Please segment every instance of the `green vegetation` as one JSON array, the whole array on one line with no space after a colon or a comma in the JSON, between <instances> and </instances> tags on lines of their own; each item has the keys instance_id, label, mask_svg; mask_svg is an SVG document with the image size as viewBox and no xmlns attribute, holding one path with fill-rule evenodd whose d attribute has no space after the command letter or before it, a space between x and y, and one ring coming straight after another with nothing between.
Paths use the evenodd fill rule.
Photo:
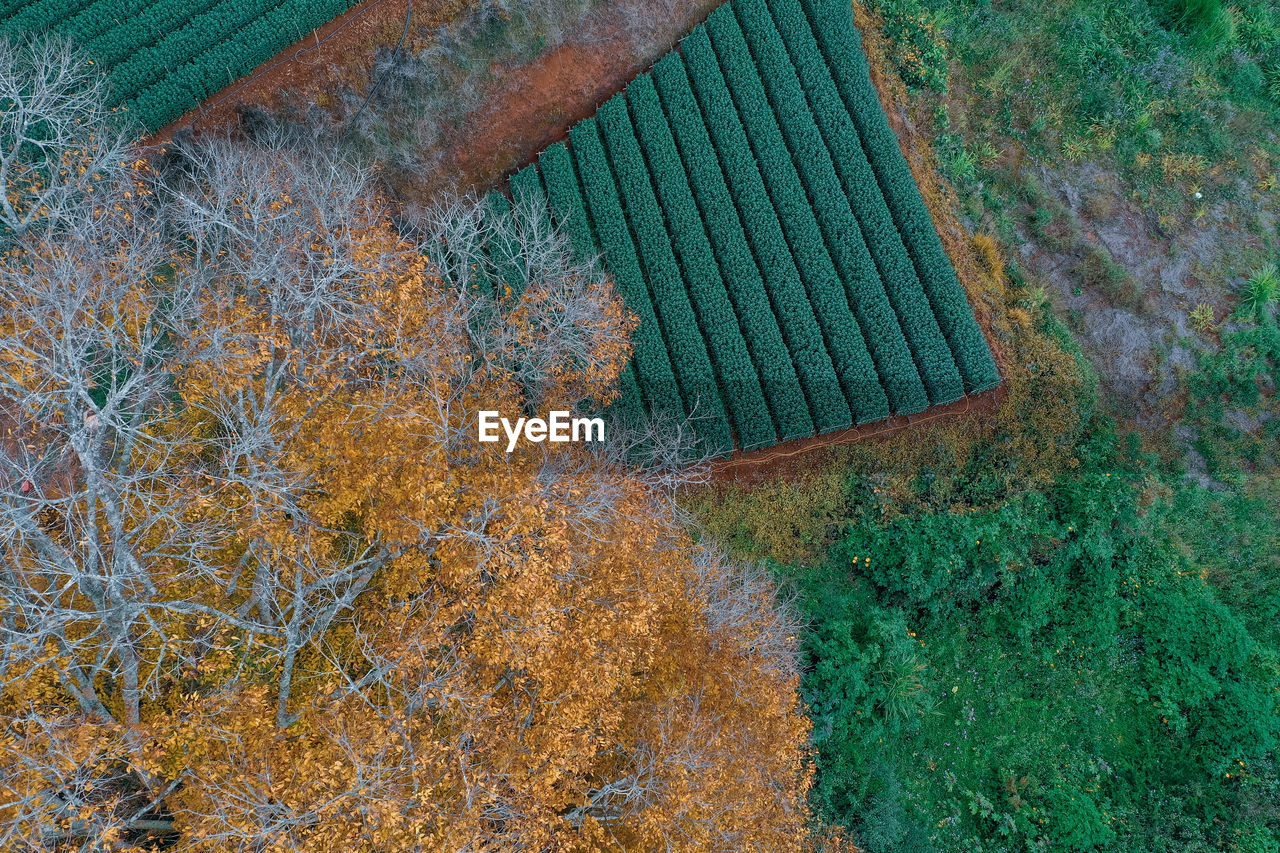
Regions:
<instances>
[{"instance_id":1,"label":"green vegetation","mask_svg":"<svg viewBox=\"0 0 1280 853\"><path fill-rule=\"evenodd\" d=\"M639 262L634 241L628 229L597 126L593 118L576 126L572 136L574 161L582 180L583 193L607 265L624 299L630 308L640 316L640 324L632 338L635 349L636 369L645 398L655 413L679 418L688 415L676 377L677 364L670 356ZM686 366L689 376L693 375L696 366Z\"/></svg>"},{"instance_id":2,"label":"green vegetation","mask_svg":"<svg viewBox=\"0 0 1280 853\"><path fill-rule=\"evenodd\" d=\"M881 443L839 449L802 477L698 495L691 502L708 531L740 553L778 557L777 572L791 581L810 620L804 695L813 719L819 773L812 800L818 814L870 853L894 851L1274 851L1280 838L1280 537L1280 495L1274 457L1276 435L1247 433L1216 417L1241 406L1261 416L1277 361L1264 351L1275 324L1249 325L1208 354L1190 380L1195 424L1219 426L1200 443L1230 485L1205 488L1187 479L1183 468L1143 449L1137 433L1120 433L1106 416L1087 414L1095 390L1085 382L1065 405L1084 417L1064 431L1024 395L1044 380L1013 372L1008 404L1030 415L1011 418L1007 407L993 423L938 427ZM1006 312L1030 305L1034 323L1013 328L1012 346L1025 355L1068 338L1030 286L1009 291ZM1071 445L1044 473L1031 469L1023 440ZM1043 399L1064 396L1064 384Z\"/></svg>"},{"instance_id":3,"label":"green vegetation","mask_svg":"<svg viewBox=\"0 0 1280 853\"><path fill-rule=\"evenodd\" d=\"M1247 282L1240 300L1240 309L1247 319L1267 323L1270 306L1280 294L1280 275L1275 264L1269 264L1262 267L1251 276Z\"/></svg>"},{"instance_id":4,"label":"green vegetation","mask_svg":"<svg viewBox=\"0 0 1280 853\"><path fill-rule=\"evenodd\" d=\"M1198 369L1187 378L1189 397L1184 420L1194 431L1193 446L1204 458L1210 475L1225 482L1242 486L1249 471L1265 471L1280 462L1277 446L1280 441L1280 404L1274 392L1280 373L1280 329L1270 317L1259 323L1248 322L1221 334L1220 346L1202 348L1198 360Z\"/></svg>"},{"instance_id":5,"label":"green vegetation","mask_svg":"<svg viewBox=\"0 0 1280 853\"><path fill-rule=\"evenodd\" d=\"M564 222L579 253L601 254L641 324L635 335L637 383L651 411L695 414L694 428L712 453L721 454L919 411L998 384L996 365L871 86L867 63L844 68L860 51L849 13L801 6L796 0L735 0L716 11L669 55L570 133L569 144L550 147L538 163L552 209ZM512 184L516 196L533 189L534 179L521 173Z\"/></svg>"},{"instance_id":6,"label":"green vegetation","mask_svg":"<svg viewBox=\"0 0 1280 853\"><path fill-rule=\"evenodd\" d=\"M1138 433L1098 411L1093 369L1055 315L1045 280L1011 260L1006 266L988 237L973 239L979 262L990 275L973 300L994 313L992 335L1005 351L1009 398L988 423L935 425L900 437L830 450L799 471L762 483L716 485L686 498L703 531L744 555L770 558L811 618L804 690L820 767L811 802L824 822L867 851L1280 851L1280 327L1276 323L1274 191L1279 93L1267 89L1280 59L1280 20L1272 3L1073 0L1051 6L969 0L880 0L874 3L886 42L871 52L888 59L913 96L904 114L928 134L931 115L941 171L954 182L963 212L1004 239L1005 256L1045 252L1077 296L1082 287L1139 316L1170 293L1154 291L1150 270L1112 253L1087 220L1107 221L1131 201L1150 217L1154 240L1209 225L1236 244L1205 251L1203 230L1186 307L1185 353L1162 401L1173 423ZM864 144L885 115L871 98L859 114L849 96L867 65L860 50L827 67ZM806 75L796 27L778 27L811 105L826 89L819 74ZM1254 208L1260 216L1223 229L1223 212ZM827 55L841 49L823 25L812 30ZM813 21L842 4L805 4ZM853 206L866 235L868 204ZM1067 182L1081 197L1065 200L1057 189ZM933 230L897 229L904 241ZM901 215L887 191L884 201L898 223ZM879 138L897 144L886 123Z\"/></svg>"},{"instance_id":7,"label":"green vegetation","mask_svg":"<svg viewBox=\"0 0 1280 853\"><path fill-rule=\"evenodd\" d=\"M1080 453L1080 467L1043 492L1022 492L988 507L907 513L885 521L855 505L855 521L820 569L793 570L813 622L805 694L813 715L820 773L814 801L827 819L847 825L869 850L1275 850L1280 819L1275 810L1280 784L1273 753L1280 741L1280 650L1265 616L1280 606L1274 571L1274 532L1222 567L1264 581L1243 594L1221 595L1202 577L1205 558L1224 561L1218 536L1179 542L1173 534L1192 527L1182 512L1209 499L1202 491L1181 493L1173 503L1149 495L1157 474L1132 437L1120 441L1105 423L1096 422ZM1248 516L1223 527L1247 537Z\"/></svg>"},{"instance_id":8,"label":"green vegetation","mask_svg":"<svg viewBox=\"0 0 1280 853\"><path fill-rule=\"evenodd\" d=\"M1274 209L1280 146L1275 130L1280 114L1280 9L1270 0L1075 0L1051 4L1020 2L994 4L964 0L871 0L866 4L882 17L890 61L921 99L919 115L933 115L940 161L960 190L967 215L1013 244L1028 217L1056 219L1038 188L1042 164L1053 173L1085 161L1119 179L1118 203L1130 200L1153 220L1153 237L1164 239L1215 220L1215 210L1230 204ZM1275 246L1274 226L1241 210L1239 223L1252 235ZM1050 227L1065 244L1054 251L1083 249L1090 241L1061 221ZM1228 252L1220 273L1239 273L1252 263L1237 252ZM1134 295L1125 282L1114 292L1121 306ZM1092 218L1099 212L1084 198L1083 215ZM1080 265L1082 275L1096 275L1096 264ZM1079 189L1096 186L1097 170Z\"/></svg>"},{"instance_id":9,"label":"green vegetation","mask_svg":"<svg viewBox=\"0 0 1280 853\"><path fill-rule=\"evenodd\" d=\"M346 11L355 0L157 0L149 3L136 0L19 0L0 5L0 36L19 37L47 34L65 37L81 47L107 75L112 89L112 106L125 106L146 129L155 131L316 28Z\"/></svg>"}]
</instances>

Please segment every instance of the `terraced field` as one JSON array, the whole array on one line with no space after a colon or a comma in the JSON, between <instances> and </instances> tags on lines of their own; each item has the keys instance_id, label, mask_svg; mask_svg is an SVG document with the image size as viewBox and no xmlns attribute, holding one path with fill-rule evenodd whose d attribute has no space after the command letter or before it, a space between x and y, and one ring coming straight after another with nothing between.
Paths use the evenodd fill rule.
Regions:
<instances>
[{"instance_id":1,"label":"terraced field","mask_svg":"<svg viewBox=\"0 0 1280 853\"><path fill-rule=\"evenodd\" d=\"M878 100L848 5L826 0L731 0L653 67L511 180L513 199L544 194L581 256L601 256L629 306L641 319L616 409L628 420L660 412L693 416L696 430L715 454L755 448L925 410L998 385L998 370Z\"/></svg>"},{"instance_id":2,"label":"terraced field","mask_svg":"<svg viewBox=\"0 0 1280 853\"><path fill-rule=\"evenodd\" d=\"M348 10L357 0L0 0L0 36L19 37L46 33L66 38L82 47L109 76L113 90L111 106L124 106L150 131L157 130L315 29Z\"/></svg>"}]
</instances>

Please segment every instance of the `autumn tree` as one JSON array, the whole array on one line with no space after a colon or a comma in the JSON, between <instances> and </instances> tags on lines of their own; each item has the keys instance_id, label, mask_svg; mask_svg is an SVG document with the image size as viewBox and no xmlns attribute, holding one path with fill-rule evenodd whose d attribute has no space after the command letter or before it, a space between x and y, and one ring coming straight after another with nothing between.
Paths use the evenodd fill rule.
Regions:
<instances>
[{"instance_id":1,"label":"autumn tree","mask_svg":"<svg viewBox=\"0 0 1280 853\"><path fill-rule=\"evenodd\" d=\"M109 178L130 154L126 120L102 110L106 98L105 81L96 73L91 63L67 44L52 40L14 42L0 35L0 246L4 246L12 234L21 234L45 224L55 223L79 210L91 198L96 184Z\"/></svg>"},{"instance_id":2,"label":"autumn tree","mask_svg":"<svg viewBox=\"0 0 1280 853\"><path fill-rule=\"evenodd\" d=\"M631 319L598 267L578 263L533 206L486 219L473 201L435 210L412 231L397 228L369 173L319 154L217 142L174 150L153 169L129 156L98 163L95 190L36 229L15 230L0 273L0 851L284 851L800 850L806 841L807 725L796 700L795 626L766 575L691 542L671 513L672 461L645 469L617 449L549 443L506 449L476 441L479 409L519 412L606 405L628 356ZM473 266L448 261L475 251L521 270L519 288L470 280Z\"/></svg>"}]
</instances>

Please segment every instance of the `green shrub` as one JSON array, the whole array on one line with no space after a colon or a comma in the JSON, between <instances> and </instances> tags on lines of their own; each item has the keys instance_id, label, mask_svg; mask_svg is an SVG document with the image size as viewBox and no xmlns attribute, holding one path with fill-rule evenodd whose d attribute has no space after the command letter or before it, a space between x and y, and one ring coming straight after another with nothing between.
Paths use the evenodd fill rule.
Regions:
<instances>
[{"instance_id":1,"label":"green shrub","mask_svg":"<svg viewBox=\"0 0 1280 853\"><path fill-rule=\"evenodd\" d=\"M1190 35L1200 45L1217 45L1224 41L1232 31L1222 0L1156 0L1158 9L1164 22Z\"/></svg>"},{"instance_id":2,"label":"green shrub","mask_svg":"<svg viewBox=\"0 0 1280 853\"><path fill-rule=\"evenodd\" d=\"M893 45L892 59L896 69L908 85L914 88L930 89L942 93L947 89L947 58L946 40L933 22L927 9L917 0L877 0L870 5L884 17L883 32Z\"/></svg>"},{"instance_id":3,"label":"green shrub","mask_svg":"<svg viewBox=\"0 0 1280 853\"><path fill-rule=\"evenodd\" d=\"M1256 270L1246 283L1240 298L1238 311L1246 318L1260 322L1265 322L1270 319L1270 308L1280 294L1280 272L1275 264L1267 264Z\"/></svg>"},{"instance_id":4,"label":"green shrub","mask_svg":"<svg viewBox=\"0 0 1280 853\"><path fill-rule=\"evenodd\" d=\"M1119 442L1108 423L1094 422L1078 468L1046 491L1011 494L992 507L975 511L913 510L887 521L853 511L854 524L822 569L792 568L812 622L802 692L813 716L818 777L812 798L823 818L843 825L872 853L899 849L1009 851L1042 850L1159 851L1186 849L1250 849L1239 842L1271 837L1277 827L1274 810L1257 809L1280 789L1273 755L1280 744L1280 661L1199 576L1195 561L1222 551L1219 534L1176 543L1167 533L1168 506L1145 490L1155 472L1132 438Z\"/></svg>"}]
</instances>

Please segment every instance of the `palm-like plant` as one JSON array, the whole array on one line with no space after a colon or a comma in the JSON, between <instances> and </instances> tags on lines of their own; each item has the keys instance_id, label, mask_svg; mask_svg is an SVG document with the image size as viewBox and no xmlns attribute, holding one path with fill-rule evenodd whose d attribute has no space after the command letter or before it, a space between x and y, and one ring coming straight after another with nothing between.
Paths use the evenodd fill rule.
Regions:
<instances>
[{"instance_id":1,"label":"palm-like plant","mask_svg":"<svg viewBox=\"0 0 1280 853\"><path fill-rule=\"evenodd\" d=\"M1268 318L1268 306L1280 296L1280 272L1275 264L1268 264L1259 268L1246 284L1239 305L1239 313L1246 317L1255 318L1261 322Z\"/></svg>"}]
</instances>

